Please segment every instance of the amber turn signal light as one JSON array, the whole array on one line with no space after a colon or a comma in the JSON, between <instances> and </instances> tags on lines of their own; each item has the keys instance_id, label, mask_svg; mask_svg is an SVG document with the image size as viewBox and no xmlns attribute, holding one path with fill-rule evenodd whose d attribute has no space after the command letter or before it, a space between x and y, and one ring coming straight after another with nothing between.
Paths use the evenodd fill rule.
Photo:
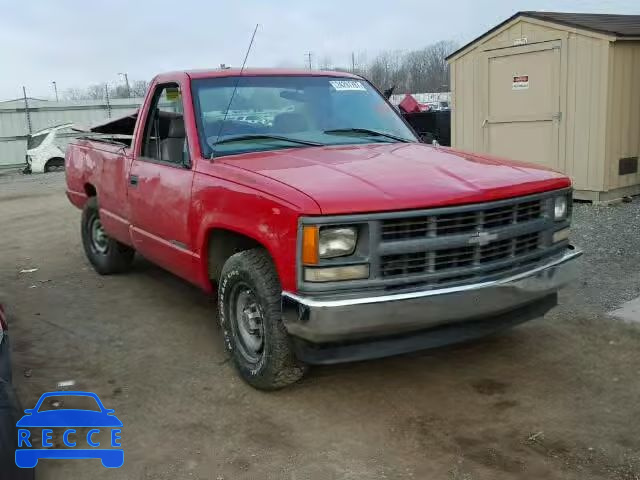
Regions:
<instances>
[{"instance_id":1,"label":"amber turn signal light","mask_svg":"<svg viewBox=\"0 0 640 480\"><path fill-rule=\"evenodd\" d=\"M319 230L317 226L303 226L302 251L302 263L308 265L316 265L318 262L318 246Z\"/></svg>"}]
</instances>

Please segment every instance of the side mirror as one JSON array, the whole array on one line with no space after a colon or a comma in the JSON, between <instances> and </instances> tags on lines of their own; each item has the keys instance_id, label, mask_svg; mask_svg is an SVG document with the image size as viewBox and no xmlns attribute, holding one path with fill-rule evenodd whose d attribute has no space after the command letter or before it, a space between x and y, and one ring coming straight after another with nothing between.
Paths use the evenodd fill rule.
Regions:
<instances>
[{"instance_id":1,"label":"side mirror","mask_svg":"<svg viewBox=\"0 0 640 480\"><path fill-rule=\"evenodd\" d=\"M419 134L420 139L422 143L431 144L432 144L435 139L434 135L432 133L428 132L424 132L424 133Z\"/></svg>"},{"instance_id":2,"label":"side mirror","mask_svg":"<svg viewBox=\"0 0 640 480\"><path fill-rule=\"evenodd\" d=\"M32 409L25 409L24 412L26 414L31 414L35 411Z\"/></svg>"},{"instance_id":3,"label":"side mirror","mask_svg":"<svg viewBox=\"0 0 640 480\"><path fill-rule=\"evenodd\" d=\"M114 409L105 409L105 413L108 415L113 415L115 411Z\"/></svg>"}]
</instances>

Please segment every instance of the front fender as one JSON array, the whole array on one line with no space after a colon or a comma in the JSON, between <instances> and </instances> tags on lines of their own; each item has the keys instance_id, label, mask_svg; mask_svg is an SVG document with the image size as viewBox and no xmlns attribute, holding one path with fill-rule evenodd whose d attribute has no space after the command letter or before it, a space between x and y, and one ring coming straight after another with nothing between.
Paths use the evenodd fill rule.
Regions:
<instances>
[{"instance_id":1,"label":"front fender","mask_svg":"<svg viewBox=\"0 0 640 480\"><path fill-rule=\"evenodd\" d=\"M194 186L193 197L192 227L196 233L195 240L197 247L196 255L200 262L199 269L202 285L209 290L208 253L209 240L211 232L218 228L232 231L252 239L264 247L272 257L283 289L295 292L296 278L296 257L297 221L300 214L294 207L264 193L256 191L244 186L209 177L202 185Z\"/></svg>"}]
</instances>

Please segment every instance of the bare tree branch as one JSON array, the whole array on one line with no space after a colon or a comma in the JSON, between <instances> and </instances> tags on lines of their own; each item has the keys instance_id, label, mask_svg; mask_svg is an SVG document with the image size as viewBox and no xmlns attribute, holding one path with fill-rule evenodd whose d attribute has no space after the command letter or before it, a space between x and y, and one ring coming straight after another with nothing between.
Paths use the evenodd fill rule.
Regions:
<instances>
[{"instance_id":1,"label":"bare tree branch","mask_svg":"<svg viewBox=\"0 0 640 480\"><path fill-rule=\"evenodd\" d=\"M456 49L456 43L451 41L440 41L419 50L407 51L385 51L378 54L371 62L367 62L366 54L362 52L348 54L349 63L347 67L340 67L335 65L330 56L324 55L318 62L318 68L328 70L332 69L357 73L364 76L383 91L395 85L395 93L416 93L441 92L450 90L449 69L445 57ZM81 100L101 100L105 98L105 83L92 85L84 89L76 88L67 89L61 97L66 100L76 101ZM149 81L137 80L130 83L131 97L144 97L149 86ZM108 86L110 99L127 98L128 94L126 86L122 84Z\"/></svg>"},{"instance_id":2,"label":"bare tree branch","mask_svg":"<svg viewBox=\"0 0 640 480\"><path fill-rule=\"evenodd\" d=\"M101 100L105 99L105 83L102 83L89 86L83 89L79 88L71 88L64 91L62 95L62 99L69 101L94 100ZM144 97L149 86L149 82L145 80L136 80L131 83L130 87L131 93L131 97L137 98ZM129 96L126 85L122 84L116 85L108 85L109 96L111 99L126 98Z\"/></svg>"},{"instance_id":3,"label":"bare tree branch","mask_svg":"<svg viewBox=\"0 0 640 480\"><path fill-rule=\"evenodd\" d=\"M408 52L398 51L386 51L379 54L366 66L359 65L356 71L366 77L382 90L395 86L395 93L441 92L450 90L449 75L449 68L445 58L456 49L456 43L451 41L440 41L425 48Z\"/></svg>"}]
</instances>

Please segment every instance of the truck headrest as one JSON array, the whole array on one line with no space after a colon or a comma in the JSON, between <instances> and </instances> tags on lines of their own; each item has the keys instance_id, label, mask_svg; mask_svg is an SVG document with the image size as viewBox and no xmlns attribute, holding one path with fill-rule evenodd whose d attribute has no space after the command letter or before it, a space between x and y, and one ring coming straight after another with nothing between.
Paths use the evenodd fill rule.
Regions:
<instances>
[{"instance_id":1,"label":"truck headrest","mask_svg":"<svg viewBox=\"0 0 640 480\"><path fill-rule=\"evenodd\" d=\"M173 118L170 122L168 134L168 138L185 138L186 134L185 132L184 119L182 118Z\"/></svg>"}]
</instances>

